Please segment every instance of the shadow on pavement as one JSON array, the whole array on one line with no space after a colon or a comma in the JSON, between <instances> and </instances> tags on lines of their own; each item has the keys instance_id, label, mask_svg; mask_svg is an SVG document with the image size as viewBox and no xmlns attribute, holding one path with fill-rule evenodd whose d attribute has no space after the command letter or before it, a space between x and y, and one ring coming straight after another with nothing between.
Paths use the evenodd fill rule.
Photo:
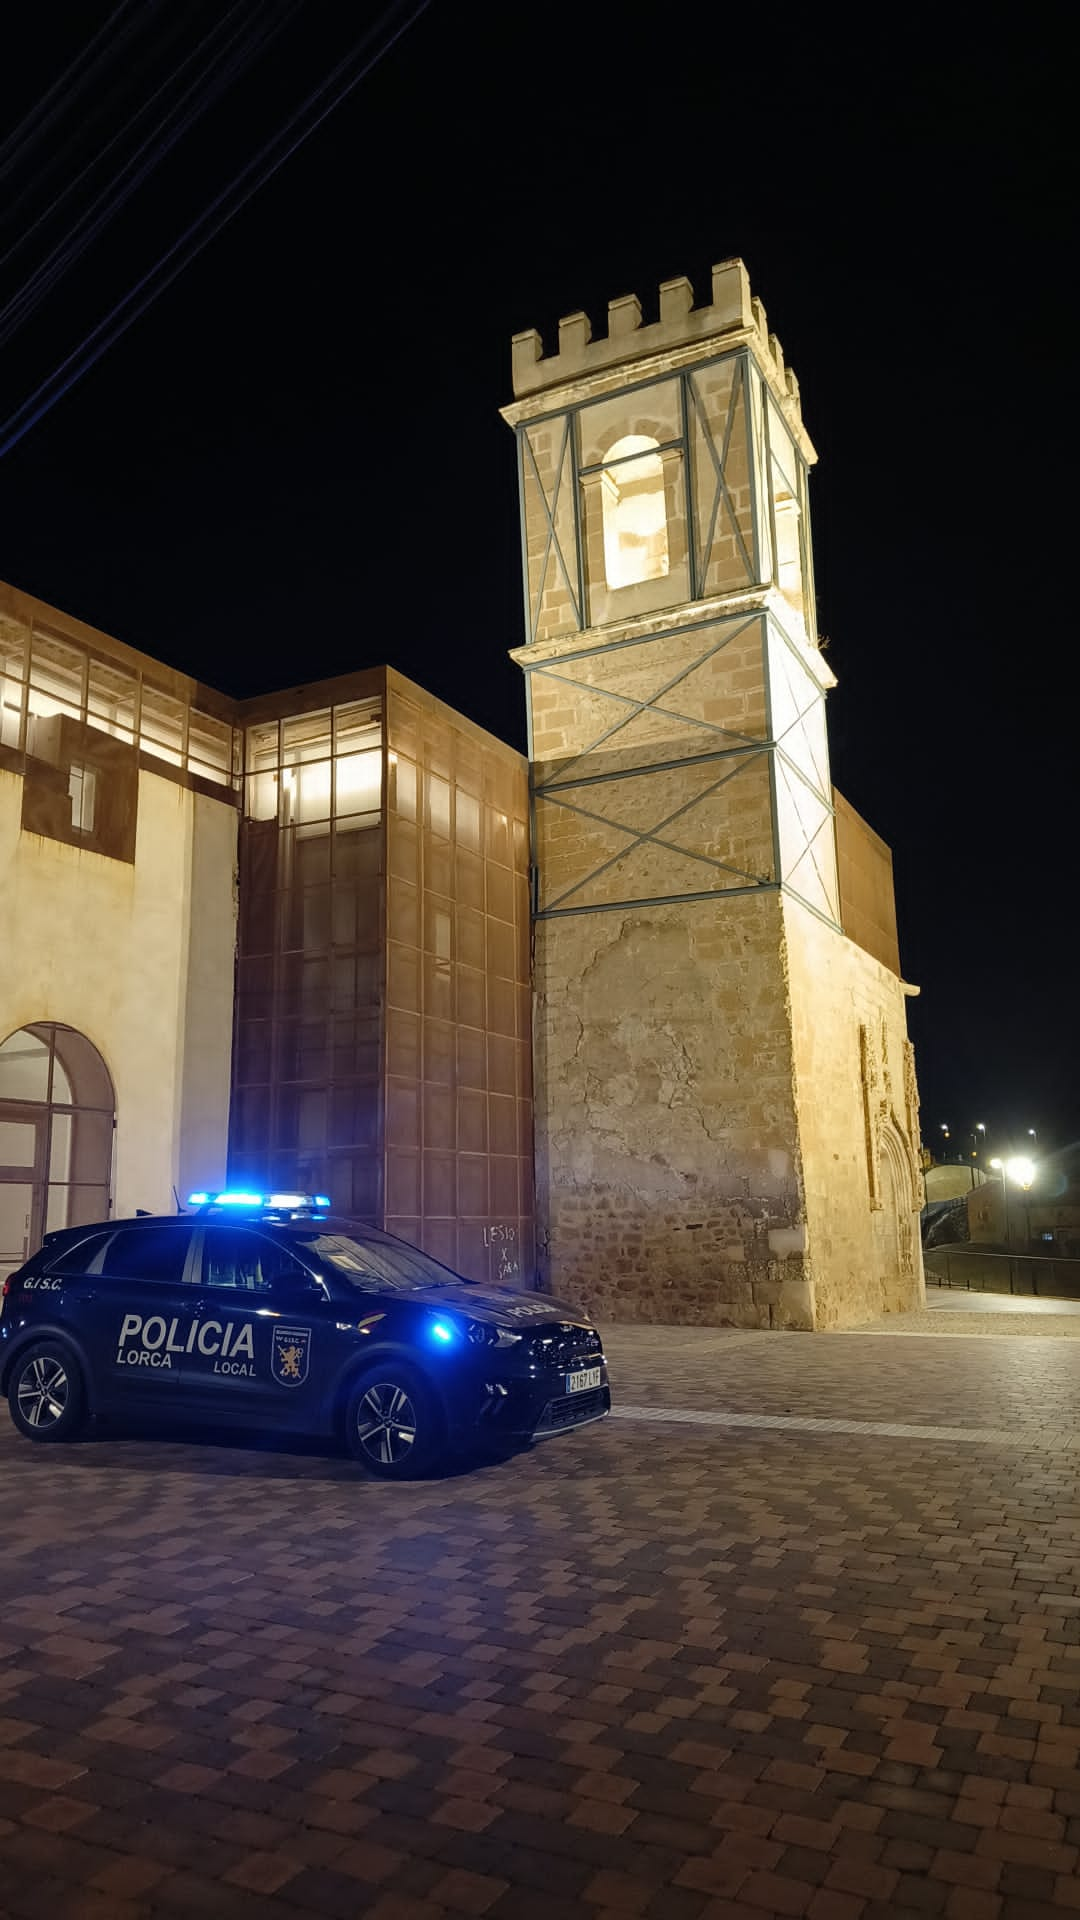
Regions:
<instances>
[{"instance_id":1,"label":"shadow on pavement","mask_svg":"<svg viewBox=\"0 0 1080 1920\"><path fill-rule=\"evenodd\" d=\"M377 1486L395 1484L368 1473L330 1441L293 1434L269 1435L263 1431L234 1430L208 1433L205 1426L111 1421L91 1424L78 1438L59 1445L34 1444L11 1434L20 1449L20 1461L25 1469L57 1464L103 1470L146 1470L151 1464L163 1471L180 1471L216 1478L253 1478L275 1481L306 1479ZM482 1474L505 1466L528 1448L513 1451L456 1451L406 1483L422 1485Z\"/></svg>"}]
</instances>

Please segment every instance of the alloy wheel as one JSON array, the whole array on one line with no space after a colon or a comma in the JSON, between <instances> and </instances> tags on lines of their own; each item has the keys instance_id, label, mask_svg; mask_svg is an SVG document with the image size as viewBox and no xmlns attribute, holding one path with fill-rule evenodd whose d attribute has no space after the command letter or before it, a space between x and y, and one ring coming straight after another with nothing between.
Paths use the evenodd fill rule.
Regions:
<instances>
[{"instance_id":1,"label":"alloy wheel","mask_svg":"<svg viewBox=\"0 0 1080 1920\"><path fill-rule=\"evenodd\" d=\"M19 1410L29 1426L43 1431L59 1422L67 1408L70 1386L67 1370L60 1361L49 1356L39 1355L33 1358L20 1377L17 1392Z\"/></svg>"},{"instance_id":2,"label":"alloy wheel","mask_svg":"<svg viewBox=\"0 0 1080 1920\"><path fill-rule=\"evenodd\" d=\"M416 1439L417 1417L413 1401L404 1388L394 1382L379 1382L370 1386L364 1394L357 1411L357 1434L361 1448L368 1457L384 1467L400 1465L410 1455Z\"/></svg>"}]
</instances>

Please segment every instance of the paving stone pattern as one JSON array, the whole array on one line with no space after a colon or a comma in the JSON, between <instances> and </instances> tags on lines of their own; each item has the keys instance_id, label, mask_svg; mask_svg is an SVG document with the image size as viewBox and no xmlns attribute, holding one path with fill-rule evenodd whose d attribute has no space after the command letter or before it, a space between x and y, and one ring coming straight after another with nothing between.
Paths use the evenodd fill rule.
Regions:
<instances>
[{"instance_id":1,"label":"paving stone pattern","mask_svg":"<svg viewBox=\"0 0 1080 1920\"><path fill-rule=\"evenodd\" d=\"M416 1920L483 1914L502 1920L758 1920L768 1914L844 1920L942 1914L949 1920L1031 1920L1080 1910L1080 1628L1077 1454L1047 1446L1047 1433L1075 1424L1080 1387L1072 1342L751 1335L627 1328L609 1342L625 1402L866 1421L866 1434L614 1420L502 1464L392 1488L319 1451L100 1436L64 1450L29 1446L0 1418L0 1915L133 1920L143 1915ZM879 1435L874 1422L1010 1430L1014 1445Z\"/></svg>"}]
</instances>

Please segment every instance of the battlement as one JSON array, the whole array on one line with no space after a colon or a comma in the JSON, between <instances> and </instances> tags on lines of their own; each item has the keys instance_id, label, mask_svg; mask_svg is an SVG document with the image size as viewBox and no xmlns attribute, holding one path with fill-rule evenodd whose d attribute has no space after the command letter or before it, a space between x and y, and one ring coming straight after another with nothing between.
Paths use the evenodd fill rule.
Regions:
<instances>
[{"instance_id":1,"label":"battlement","mask_svg":"<svg viewBox=\"0 0 1080 1920\"><path fill-rule=\"evenodd\" d=\"M542 337L536 329L524 330L512 339L512 379L515 399L585 380L627 361L671 354L681 363L688 348L699 348L730 335L750 335L792 427L802 430L799 382L785 363L781 343L768 329L764 305L751 293L747 269L739 258L712 266L710 304L695 308L693 286L687 277L677 277L659 286L659 321L642 327L641 302L634 293L609 301L607 337L593 339L589 317L583 311L561 318L558 327L558 352L545 355Z\"/></svg>"}]
</instances>

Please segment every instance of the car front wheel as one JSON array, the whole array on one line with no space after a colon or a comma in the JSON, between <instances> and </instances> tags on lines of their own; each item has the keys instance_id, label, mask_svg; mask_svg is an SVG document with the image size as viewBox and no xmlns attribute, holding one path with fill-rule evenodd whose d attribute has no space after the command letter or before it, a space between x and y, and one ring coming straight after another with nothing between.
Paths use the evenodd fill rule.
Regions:
<instances>
[{"instance_id":1,"label":"car front wheel","mask_svg":"<svg viewBox=\"0 0 1080 1920\"><path fill-rule=\"evenodd\" d=\"M422 1471L433 1462L443 1442L443 1424L434 1394L420 1375L411 1367L392 1361L368 1370L353 1388L346 1411L346 1442L350 1453L372 1473L385 1478L406 1478Z\"/></svg>"},{"instance_id":2,"label":"car front wheel","mask_svg":"<svg viewBox=\"0 0 1080 1920\"><path fill-rule=\"evenodd\" d=\"M36 1441L60 1441L74 1438L82 1424L85 1410L85 1395L79 1366L70 1351L59 1343L50 1342L34 1346L16 1359L9 1382L8 1401L12 1421L21 1434Z\"/></svg>"}]
</instances>

